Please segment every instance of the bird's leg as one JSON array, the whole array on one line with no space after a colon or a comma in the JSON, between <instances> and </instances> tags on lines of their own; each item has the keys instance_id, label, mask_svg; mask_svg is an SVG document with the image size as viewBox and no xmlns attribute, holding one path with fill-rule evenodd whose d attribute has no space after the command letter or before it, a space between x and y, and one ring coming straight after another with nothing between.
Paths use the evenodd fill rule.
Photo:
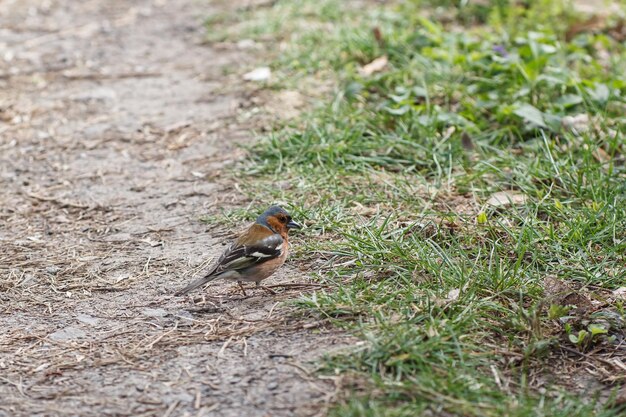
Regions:
<instances>
[{"instance_id":1,"label":"bird's leg","mask_svg":"<svg viewBox=\"0 0 626 417\"><path fill-rule=\"evenodd\" d=\"M256 288L260 288L268 292L273 295L274 295L278 294L270 288L265 286L261 285L259 281L257 281L256 284Z\"/></svg>"},{"instance_id":2,"label":"bird's leg","mask_svg":"<svg viewBox=\"0 0 626 417\"><path fill-rule=\"evenodd\" d=\"M239 281L237 282L241 290L244 297L247 297L247 294L241 281Z\"/></svg>"}]
</instances>

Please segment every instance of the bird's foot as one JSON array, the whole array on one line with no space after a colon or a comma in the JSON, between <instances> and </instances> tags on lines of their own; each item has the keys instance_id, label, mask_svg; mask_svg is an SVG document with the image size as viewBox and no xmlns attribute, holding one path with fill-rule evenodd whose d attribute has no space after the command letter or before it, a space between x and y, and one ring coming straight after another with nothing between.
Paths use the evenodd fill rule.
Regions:
<instances>
[{"instance_id":1,"label":"bird's foot","mask_svg":"<svg viewBox=\"0 0 626 417\"><path fill-rule=\"evenodd\" d=\"M240 281L238 281L238 284L244 297L247 297L247 294L244 287L242 282Z\"/></svg>"}]
</instances>

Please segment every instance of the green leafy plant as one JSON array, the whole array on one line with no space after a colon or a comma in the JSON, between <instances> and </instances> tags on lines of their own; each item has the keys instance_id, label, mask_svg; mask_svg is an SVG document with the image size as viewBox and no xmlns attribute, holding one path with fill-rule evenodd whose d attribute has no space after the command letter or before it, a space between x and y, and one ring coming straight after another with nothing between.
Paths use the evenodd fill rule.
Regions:
<instances>
[{"instance_id":1,"label":"green leafy plant","mask_svg":"<svg viewBox=\"0 0 626 417\"><path fill-rule=\"evenodd\" d=\"M584 350L589 348L593 344L599 341L600 337L604 335L608 334L608 330L604 326L597 324L592 323L588 325L587 330L583 329L579 330L578 333L571 332L571 327L569 328L568 333L568 337L571 342L576 345L579 349Z\"/></svg>"},{"instance_id":2,"label":"green leafy plant","mask_svg":"<svg viewBox=\"0 0 626 417\"><path fill-rule=\"evenodd\" d=\"M564 306L553 304L549 306L548 317L550 319L558 319L567 316L567 315L571 308L568 306Z\"/></svg>"},{"instance_id":3,"label":"green leafy plant","mask_svg":"<svg viewBox=\"0 0 626 417\"><path fill-rule=\"evenodd\" d=\"M358 2L325 1L321 2L279 1L274 6L238 19L245 35L264 43L277 27L276 37L287 44L273 62L274 87L304 90L318 79L333 83L334 94L300 119L274 131L250 149L250 162L238 179L251 204L279 200L289 201L309 226L293 238L296 260L307 264L328 287L296 302L305 311L331 321L363 340L351 353L327 358L326 371L357 380L355 396L331 410L333 416L457 415L462 416L615 416L607 406L586 401L555 383L547 391L533 389L530 372L556 372L544 358L561 343L572 343L582 351L611 338L598 323L581 330L569 306L551 305L545 317L545 276L594 288L612 289L623 286L626 245L626 169L623 163L626 53L622 44L600 33L587 33L571 40L563 37L572 11L568 2L540 0L519 2L496 0L481 8L471 2L406 1L355 7ZM383 70L371 73L362 71L367 64L383 56L388 60ZM516 201L489 203L496 191L519 196ZM600 51L600 45L612 52L608 63ZM502 386L502 379L522 382ZM565 321L563 328L550 320Z\"/></svg>"}]
</instances>

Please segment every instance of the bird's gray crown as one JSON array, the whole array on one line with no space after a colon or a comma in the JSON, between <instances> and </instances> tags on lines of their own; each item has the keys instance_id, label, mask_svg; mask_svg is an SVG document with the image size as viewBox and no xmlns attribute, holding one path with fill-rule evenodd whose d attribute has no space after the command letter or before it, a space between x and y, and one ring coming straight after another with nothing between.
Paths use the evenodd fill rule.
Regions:
<instances>
[{"instance_id":1,"label":"bird's gray crown","mask_svg":"<svg viewBox=\"0 0 626 417\"><path fill-rule=\"evenodd\" d=\"M256 222L271 229L267 222L267 218L271 216L275 216L279 214L283 214L290 219L291 217L287 211L281 207L276 205L270 207L263 213L257 218Z\"/></svg>"}]
</instances>

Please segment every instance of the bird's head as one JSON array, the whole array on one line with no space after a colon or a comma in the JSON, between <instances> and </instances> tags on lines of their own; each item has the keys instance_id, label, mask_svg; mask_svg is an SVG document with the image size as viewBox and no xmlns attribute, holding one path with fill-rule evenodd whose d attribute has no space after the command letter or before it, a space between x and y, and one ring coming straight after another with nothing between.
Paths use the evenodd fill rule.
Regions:
<instances>
[{"instance_id":1,"label":"bird's head","mask_svg":"<svg viewBox=\"0 0 626 417\"><path fill-rule=\"evenodd\" d=\"M301 225L293 221L289 213L284 209L278 206L272 206L257 218L256 223L260 224L269 228L277 233L286 234L289 229L301 228Z\"/></svg>"}]
</instances>

